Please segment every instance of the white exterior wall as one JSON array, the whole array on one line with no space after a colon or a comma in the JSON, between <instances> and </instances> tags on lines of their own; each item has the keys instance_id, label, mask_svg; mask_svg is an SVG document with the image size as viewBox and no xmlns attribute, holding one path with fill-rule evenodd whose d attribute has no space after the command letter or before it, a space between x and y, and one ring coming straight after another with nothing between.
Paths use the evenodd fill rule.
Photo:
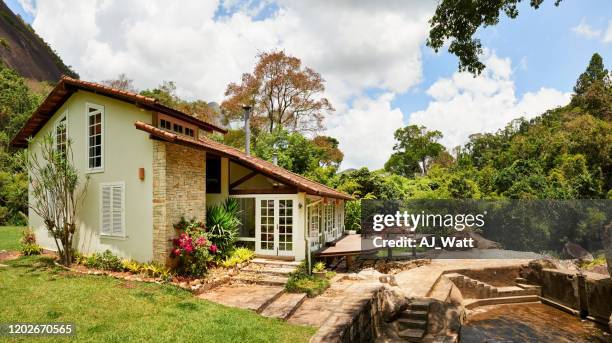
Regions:
<instances>
[{"instance_id":1,"label":"white exterior wall","mask_svg":"<svg viewBox=\"0 0 612 343\"><path fill-rule=\"evenodd\" d=\"M87 192L81 208L78 213L78 232L75 238L75 247L80 251L87 254L108 249L120 256L144 262L152 260L152 162L153 154L151 141L148 134L134 128L134 122L138 120L148 123L152 123L152 113L125 102L83 91L78 91L69 98L36 136L28 149L32 152L38 151L37 141L54 129L56 121L66 113L67 118L68 136L71 141L75 165L80 172L80 177L90 176ZM125 182L125 238L100 236L100 184L109 182ZM104 146L104 171L87 174L86 103L104 106L103 142ZM35 230L38 242L46 249L56 250L55 243L44 227L41 218L29 210L29 225ZM139 168L145 168L145 179L141 181L138 174Z\"/></svg>"}]
</instances>

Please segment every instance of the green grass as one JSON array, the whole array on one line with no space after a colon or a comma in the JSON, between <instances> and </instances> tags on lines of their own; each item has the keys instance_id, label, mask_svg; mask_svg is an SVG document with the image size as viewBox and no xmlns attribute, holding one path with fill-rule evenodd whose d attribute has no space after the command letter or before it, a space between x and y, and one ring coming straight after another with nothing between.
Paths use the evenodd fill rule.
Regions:
<instances>
[{"instance_id":1,"label":"green grass","mask_svg":"<svg viewBox=\"0 0 612 343\"><path fill-rule=\"evenodd\" d=\"M21 234L24 228L25 227L5 226L0 226L0 250L11 250L16 251L20 249L20 245L19 241L21 238Z\"/></svg>"},{"instance_id":2,"label":"green grass","mask_svg":"<svg viewBox=\"0 0 612 343\"><path fill-rule=\"evenodd\" d=\"M0 269L0 323L23 322L71 322L76 324L77 342L169 342L307 342L316 329L309 327L290 325L279 320L262 317L250 311L231 308L196 298L188 292L173 286L124 281L102 276L90 276L69 274L51 264L49 258L37 256L3 262L10 266ZM57 341L56 337L47 336L36 340ZM25 337L16 340L29 341L33 338Z\"/></svg>"}]
</instances>

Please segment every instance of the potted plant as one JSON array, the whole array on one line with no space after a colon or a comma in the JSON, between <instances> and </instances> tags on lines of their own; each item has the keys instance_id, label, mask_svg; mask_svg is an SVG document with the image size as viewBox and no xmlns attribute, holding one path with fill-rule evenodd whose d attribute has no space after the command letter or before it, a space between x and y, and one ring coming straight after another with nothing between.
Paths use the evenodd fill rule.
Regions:
<instances>
[{"instance_id":1,"label":"potted plant","mask_svg":"<svg viewBox=\"0 0 612 343\"><path fill-rule=\"evenodd\" d=\"M320 278L322 279L326 277L326 267L324 262L319 262L315 263L312 269L313 275L318 278Z\"/></svg>"}]
</instances>

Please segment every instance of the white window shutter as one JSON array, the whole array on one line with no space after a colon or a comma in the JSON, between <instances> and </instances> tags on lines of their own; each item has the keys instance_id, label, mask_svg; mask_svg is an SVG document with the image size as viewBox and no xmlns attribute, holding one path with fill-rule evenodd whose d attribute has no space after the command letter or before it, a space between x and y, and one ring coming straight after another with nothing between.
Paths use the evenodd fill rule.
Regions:
<instances>
[{"instance_id":1,"label":"white window shutter","mask_svg":"<svg viewBox=\"0 0 612 343\"><path fill-rule=\"evenodd\" d=\"M120 236L125 236L125 222L124 218L125 198L125 185L122 183L115 183L111 184L105 184L101 185L101 234L105 235Z\"/></svg>"},{"instance_id":2,"label":"white window shutter","mask_svg":"<svg viewBox=\"0 0 612 343\"><path fill-rule=\"evenodd\" d=\"M124 236L123 223L123 212L124 204L123 206L124 188L120 185L116 185L118 186L113 186L112 191L112 234L118 236Z\"/></svg>"},{"instance_id":3,"label":"white window shutter","mask_svg":"<svg viewBox=\"0 0 612 343\"><path fill-rule=\"evenodd\" d=\"M112 234L112 226L111 199L112 195L111 194L111 186L102 185L101 190L102 195L101 196L101 234L108 235Z\"/></svg>"}]
</instances>

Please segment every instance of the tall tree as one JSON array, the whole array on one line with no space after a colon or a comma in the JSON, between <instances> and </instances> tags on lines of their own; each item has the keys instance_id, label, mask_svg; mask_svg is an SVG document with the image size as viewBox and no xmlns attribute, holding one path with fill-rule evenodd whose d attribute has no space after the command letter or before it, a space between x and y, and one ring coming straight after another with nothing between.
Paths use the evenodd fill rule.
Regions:
<instances>
[{"instance_id":1,"label":"tall tree","mask_svg":"<svg viewBox=\"0 0 612 343\"><path fill-rule=\"evenodd\" d=\"M574 87L574 91L576 95L580 95L584 94L587 90L593 83L600 82L608 82L609 74L607 69L605 69L602 57L598 53L594 53L591 58L590 62L585 71L579 77L575 86Z\"/></svg>"},{"instance_id":2,"label":"tall tree","mask_svg":"<svg viewBox=\"0 0 612 343\"><path fill-rule=\"evenodd\" d=\"M395 151L385 165L386 170L408 177L412 176L420 165L423 174L427 176L428 166L432 159L437 157L446 149L437 141L442 138L441 132L436 130L428 132L424 126L410 125L395 131L394 135L396 143L392 149Z\"/></svg>"},{"instance_id":3,"label":"tall tree","mask_svg":"<svg viewBox=\"0 0 612 343\"><path fill-rule=\"evenodd\" d=\"M481 41L473 36L480 27L494 26L498 23L501 12L505 13L508 17L513 19L517 17L519 13L517 7L522 0L443 0L438 3L436 11L430 22L431 27L427 45L433 48L436 52L444 46L445 42L450 41L448 48L449 52L459 57L459 71L467 71L475 75L481 73L485 66L478 58L483 53ZM530 6L537 10L544 0L530 0ZM555 0L555 6L558 6L561 0Z\"/></svg>"},{"instance_id":4,"label":"tall tree","mask_svg":"<svg viewBox=\"0 0 612 343\"><path fill-rule=\"evenodd\" d=\"M295 57L286 55L284 51L275 51L267 53L263 53L258 56L259 60L252 73L244 73L240 83L229 83L225 94L228 98L221 104L228 120L238 119L242 117L242 105L250 105L253 109L253 125L265 126L270 134L275 128L280 127L292 131L304 132L309 131L317 131L323 128L322 122L326 113L334 110L329 101L321 96L325 89L321 75L310 68L303 66L301 60Z\"/></svg>"}]
</instances>

